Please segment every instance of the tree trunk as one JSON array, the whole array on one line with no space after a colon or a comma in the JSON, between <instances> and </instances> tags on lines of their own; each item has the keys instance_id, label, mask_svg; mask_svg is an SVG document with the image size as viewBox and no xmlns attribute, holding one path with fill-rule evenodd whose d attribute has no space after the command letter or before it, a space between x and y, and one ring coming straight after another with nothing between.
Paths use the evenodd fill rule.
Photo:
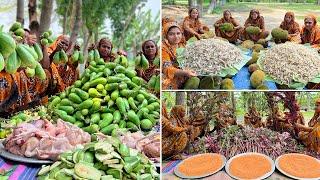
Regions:
<instances>
[{"instance_id":1,"label":"tree trunk","mask_svg":"<svg viewBox=\"0 0 320 180\"><path fill-rule=\"evenodd\" d=\"M198 0L198 5L199 17L202 17L203 15L203 0Z\"/></svg>"},{"instance_id":2,"label":"tree trunk","mask_svg":"<svg viewBox=\"0 0 320 180\"><path fill-rule=\"evenodd\" d=\"M209 14L212 13L213 9L215 9L217 4L217 0L211 0L211 2L208 9L207 13Z\"/></svg>"},{"instance_id":3,"label":"tree trunk","mask_svg":"<svg viewBox=\"0 0 320 180\"><path fill-rule=\"evenodd\" d=\"M23 28L24 22L24 0L17 0L17 8L16 21L21 23Z\"/></svg>"},{"instance_id":4,"label":"tree trunk","mask_svg":"<svg viewBox=\"0 0 320 180\"><path fill-rule=\"evenodd\" d=\"M317 3L317 5L320 5L320 0L318 0Z\"/></svg>"},{"instance_id":5,"label":"tree trunk","mask_svg":"<svg viewBox=\"0 0 320 180\"><path fill-rule=\"evenodd\" d=\"M185 103L185 92L184 92L178 91L180 92L176 92L176 105L183 105L184 107Z\"/></svg>"},{"instance_id":6,"label":"tree trunk","mask_svg":"<svg viewBox=\"0 0 320 180\"><path fill-rule=\"evenodd\" d=\"M41 11L40 24L40 29L39 27L40 34L41 34L46 31L50 28L52 12L53 8L53 0L43 0L42 3Z\"/></svg>"},{"instance_id":7,"label":"tree trunk","mask_svg":"<svg viewBox=\"0 0 320 180\"><path fill-rule=\"evenodd\" d=\"M137 8L138 4L135 4L135 6L134 4L130 10L131 14L130 12L131 16L130 14L126 19L124 27L122 31L122 33L120 39L120 47L118 48L123 49L125 41L126 32L131 22L135 17L135 12Z\"/></svg>"},{"instance_id":8,"label":"tree trunk","mask_svg":"<svg viewBox=\"0 0 320 180\"><path fill-rule=\"evenodd\" d=\"M29 0L28 6L29 18L29 24L33 21L38 21L37 16L37 10L36 12L37 8L37 0Z\"/></svg>"},{"instance_id":9,"label":"tree trunk","mask_svg":"<svg viewBox=\"0 0 320 180\"><path fill-rule=\"evenodd\" d=\"M67 24L67 12L65 12L65 14L63 16L62 22L63 34L66 34Z\"/></svg>"},{"instance_id":10,"label":"tree trunk","mask_svg":"<svg viewBox=\"0 0 320 180\"><path fill-rule=\"evenodd\" d=\"M236 92L230 92L231 94L231 100L233 108L233 112L235 119L236 117L236 100L234 94Z\"/></svg>"},{"instance_id":11,"label":"tree trunk","mask_svg":"<svg viewBox=\"0 0 320 180\"><path fill-rule=\"evenodd\" d=\"M194 3L193 4L193 0L188 0L188 4L189 8L193 7Z\"/></svg>"},{"instance_id":12,"label":"tree trunk","mask_svg":"<svg viewBox=\"0 0 320 180\"><path fill-rule=\"evenodd\" d=\"M70 42L74 44L73 42L75 42L78 36L81 25L81 21L82 7L82 0L74 0L73 5L75 12L75 18L73 26L72 31L70 38ZM73 48L72 46L71 48Z\"/></svg>"}]
</instances>

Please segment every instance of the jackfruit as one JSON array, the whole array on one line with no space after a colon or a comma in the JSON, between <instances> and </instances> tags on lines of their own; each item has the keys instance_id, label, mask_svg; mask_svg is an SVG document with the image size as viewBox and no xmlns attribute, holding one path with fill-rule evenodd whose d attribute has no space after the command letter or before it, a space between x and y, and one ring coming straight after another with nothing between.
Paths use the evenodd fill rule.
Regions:
<instances>
[{"instance_id":1,"label":"jackfruit","mask_svg":"<svg viewBox=\"0 0 320 180\"><path fill-rule=\"evenodd\" d=\"M214 37L215 39L219 39L223 41L230 42L226 39L221 37Z\"/></svg>"},{"instance_id":2,"label":"jackfruit","mask_svg":"<svg viewBox=\"0 0 320 180\"><path fill-rule=\"evenodd\" d=\"M223 24L219 26L219 28L221 31L228 32L233 31L234 27L235 26L231 23L223 23Z\"/></svg>"},{"instance_id":3,"label":"jackfruit","mask_svg":"<svg viewBox=\"0 0 320 180\"><path fill-rule=\"evenodd\" d=\"M220 89L220 85L222 80L222 78L217 76L208 76L203 78L202 78L199 85L199 89Z\"/></svg>"},{"instance_id":4,"label":"jackfruit","mask_svg":"<svg viewBox=\"0 0 320 180\"><path fill-rule=\"evenodd\" d=\"M258 27L253 26L249 26L245 29L248 34L256 35L260 33L260 28Z\"/></svg>"},{"instance_id":5,"label":"jackfruit","mask_svg":"<svg viewBox=\"0 0 320 180\"><path fill-rule=\"evenodd\" d=\"M184 85L184 89L198 89L200 81L201 80L197 77L191 77L191 79L190 77Z\"/></svg>"},{"instance_id":6,"label":"jackfruit","mask_svg":"<svg viewBox=\"0 0 320 180\"><path fill-rule=\"evenodd\" d=\"M271 33L272 37L276 40L284 40L288 39L288 31L286 30L284 30L280 28L274 28Z\"/></svg>"},{"instance_id":7,"label":"jackfruit","mask_svg":"<svg viewBox=\"0 0 320 180\"><path fill-rule=\"evenodd\" d=\"M206 31L205 33L201 35L201 39L209 39L215 37L215 33L212 31Z\"/></svg>"},{"instance_id":8,"label":"jackfruit","mask_svg":"<svg viewBox=\"0 0 320 180\"><path fill-rule=\"evenodd\" d=\"M234 89L234 84L232 79L227 78L222 81L222 85L221 88L223 89L230 90Z\"/></svg>"},{"instance_id":9,"label":"jackfruit","mask_svg":"<svg viewBox=\"0 0 320 180\"><path fill-rule=\"evenodd\" d=\"M268 41L265 39L259 39L257 42L257 44L261 44L262 46L266 48L268 45Z\"/></svg>"},{"instance_id":10,"label":"jackfruit","mask_svg":"<svg viewBox=\"0 0 320 180\"><path fill-rule=\"evenodd\" d=\"M250 73L252 73L257 70L260 70L259 66L256 64L251 64L248 68Z\"/></svg>"},{"instance_id":11,"label":"jackfruit","mask_svg":"<svg viewBox=\"0 0 320 180\"><path fill-rule=\"evenodd\" d=\"M253 53L252 51L252 58L245 64L248 66L252 64L256 63L259 58L259 52L254 51Z\"/></svg>"},{"instance_id":12,"label":"jackfruit","mask_svg":"<svg viewBox=\"0 0 320 180\"><path fill-rule=\"evenodd\" d=\"M269 88L264 84L259 85L256 89L263 90L268 90Z\"/></svg>"},{"instance_id":13,"label":"jackfruit","mask_svg":"<svg viewBox=\"0 0 320 180\"><path fill-rule=\"evenodd\" d=\"M252 48L253 51L258 52L259 52L265 48L260 44L255 44Z\"/></svg>"},{"instance_id":14,"label":"jackfruit","mask_svg":"<svg viewBox=\"0 0 320 180\"><path fill-rule=\"evenodd\" d=\"M265 78L265 74L264 72L260 70L257 70L253 72L250 78L250 83L253 88L257 88L259 86L264 83Z\"/></svg>"},{"instance_id":15,"label":"jackfruit","mask_svg":"<svg viewBox=\"0 0 320 180\"><path fill-rule=\"evenodd\" d=\"M253 45L254 47L254 42L250 40L246 40L242 42L241 46L244 48L248 49L252 49Z\"/></svg>"}]
</instances>

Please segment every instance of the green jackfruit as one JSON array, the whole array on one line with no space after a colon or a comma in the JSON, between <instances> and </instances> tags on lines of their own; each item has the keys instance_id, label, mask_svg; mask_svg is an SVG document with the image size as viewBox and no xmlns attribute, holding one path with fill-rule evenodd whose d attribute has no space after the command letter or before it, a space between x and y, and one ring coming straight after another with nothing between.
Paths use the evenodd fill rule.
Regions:
<instances>
[{"instance_id":1,"label":"green jackfruit","mask_svg":"<svg viewBox=\"0 0 320 180\"><path fill-rule=\"evenodd\" d=\"M241 46L244 48L248 49L252 49L253 45L254 47L254 42L250 40L246 40L242 42Z\"/></svg>"},{"instance_id":2,"label":"green jackfruit","mask_svg":"<svg viewBox=\"0 0 320 180\"><path fill-rule=\"evenodd\" d=\"M265 74L264 72L260 70L257 70L253 72L250 78L250 82L252 87L255 88L256 88L262 84L264 83L265 78Z\"/></svg>"},{"instance_id":3,"label":"green jackfruit","mask_svg":"<svg viewBox=\"0 0 320 180\"><path fill-rule=\"evenodd\" d=\"M280 28L274 28L271 33L271 34L273 38L273 39L280 40L286 40L288 37L288 31L286 30L284 30Z\"/></svg>"},{"instance_id":4,"label":"green jackfruit","mask_svg":"<svg viewBox=\"0 0 320 180\"><path fill-rule=\"evenodd\" d=\"M262 46L266 48L268 45L268 41L265 39L259 39L257 42L257 44L261 44Z\"/></svg>"},{"instance_id":5,"label":"green jackfruit","mask_svg":"<svg viewBox=\"0 0 320 180\"><path fill-rule=\"evenodd\" d=\"M252 48L253 51L258 52L259 52L265 48L260 44L255 44Z\"/></svg>"},{"instance_id":6,"label":"green jackfruit","mask_svg":"<svg viewBox=\"0 0 320 180\"><path fill-rule=\"evenodd\" d=\"M268 87L264 84L259 85L256 89L263 90L268 90Z\"/></svg>"},{"instance_id":7,"label":"green jackfruit","mask_svg":"<svg viewBox=\"0 0 320 180\"><path fill-rule=\"evenodd\" d=\"M34 77L35 73L35 69L30 69L32 68L27 67L25 71L27 76L30 78Z\"/></svg>"},{"instance_id":8,"label":"green jackfruit","mask_svg":"<svg viewBox=\"0 0 320 180\"><path fill-rule=\"evenodd\" d=\"M207 76L203 78L202 78L199 85L199 89L220 89L220 85L221 85L222 78L218 76Z\"/></svg>"},{"instance_id":9,"label":"green jackfruit","mask_svg":"<svg viewBox=\"0 0 320 180\"><path fill-rule=\"evenodd\" d=\"M23 28L20 28L14 31L15 36L16 35L22 37L24 37L25 32Z\"/></svg>"},{"instance_id":10,"label":"green jackfruit","mask_svg":"<svg viewBox=\"0 0 320 180\"><path fill-rule=\"evenodd\" d=\"M228 32L233 31L234 27L235 26L231 23L222 23L224 24L220 25L219 29L220 27L220 31L221 30L225 32Z\"/></svg>"},{"instance_id":11,"label":"green jackfruit","mask_svg":"<svg viewBox=\"0 0 320 180\"><path fill-rule=\"evenodd\" d=\"M201 35L201 39L208 39L216 37L215 36L215 35L214 31L206 31L205 33Z\"/></svg>"},{"instance_id":12,"label":"green jackfruit","mask_svg":"<svg viewBox=\"0 0 320 180\"><path fill-rule=\"evenodd\" d=\"M254 51L252 54L252 58L245 64L248 66L252 64L256 63L259 58L259 52Z\"/></svg>"},{"instance_id":13,"label":"green jackfruit","mask_svg":"<svg viewBox=\"0 0 320 180\"><path fill-rule=\"evenodd\" d=\"M191 79L190 77L184 85L184 89L198 89L200 81L201 80L197 77L191 77Z\"/></svg>"},{"instance_id":14,"label":"green jackfruit","mask_svg":"<svg viewBox=\"0 0 320 180\"><path fill-rule=\"evenodd\" d=\"M21 23L20 22L16 22L10 27L10 31L12 31L13 32L22 27Z\"/></svg>"},{"instance_id":15,"label":"green jackfruit","mask_svg":"<svg viewBox=\"0 0 320 180\"><path fill-rule=\"evenodd\" d=\"M232 79L227 78L222 81L222 85L221 88L223 89L230 90L234 89L234 84Z\"/></svg>"},{"instance_id":16,"label":"green jackfruit","mask_svg":"<svg viewBox=\"0 0 320 180\"><path fill-rule=\"evenodd\" d=\"M248 68L250 73L252 73L257 70L260 70L259 66L255 63L253 64L251 64Z\"/></svg>"},{"instance_id":17,"label":"green jackfruit","mask_svg":"<svg viewBox=\"0 0 320 180\"><path fill-rule=\"evenodd\" d=\"M260 28L258 27L253 26L249 26L245 29L248 34L256 35L260 33Z\"/></svg>"}]
</instances>

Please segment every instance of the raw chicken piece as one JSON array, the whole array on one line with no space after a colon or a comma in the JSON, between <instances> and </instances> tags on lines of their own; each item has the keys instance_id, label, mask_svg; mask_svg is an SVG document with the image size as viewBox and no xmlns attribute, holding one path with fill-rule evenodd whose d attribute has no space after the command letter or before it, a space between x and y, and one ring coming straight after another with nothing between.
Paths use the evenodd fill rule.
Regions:
<instances>
[{"instance_id":1,"label":"raw chicken piece","mask_svg":"<svg viewBox=\"0 0 320 180\"><path fill-rule=\"evenodd\" d=\"M13 131L13 133L8 136L5 143L5 149L14 154L21 155L19 156L33 157L41 159L49 159L56 160L59 155L65 151L72 150L75 146L79 144L83 144L87 143L91 141L91 136L79 128L69 123L59 120L58 119L57 124L53 124L46 120L38 120L31 123L22 123L16 127Z\"/></svg>"},{"instance_id":2,"label":"raw chicken piece","mask_svg":"<svg viewBox=\"0 0 320 180\"><path fill-rule=\"evenodd\" d=\"M29 138L23 145L22 144L21 150L25 152L24 154L26 157L30 157L35 156L37 152L36 153L36 149L39 145L39 141L38 138L34 137Z\"/></svg>"}]
</instances>

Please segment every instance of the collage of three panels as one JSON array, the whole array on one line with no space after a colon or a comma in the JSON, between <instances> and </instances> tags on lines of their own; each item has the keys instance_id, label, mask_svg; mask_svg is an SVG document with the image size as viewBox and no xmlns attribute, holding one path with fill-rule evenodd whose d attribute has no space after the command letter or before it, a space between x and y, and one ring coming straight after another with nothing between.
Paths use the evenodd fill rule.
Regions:
<instances>
[{"instance_id":1,"label":"collage of three panels","mask_svg":"<svg viewBox=\"0 0 320 180\"><path fill-rule=\"evenodd\" d=\"M320 154L320 121L319 117L320 107L319 85L320 65L320 37L319 18L320 12L319 1L179 1L168 1L162 1L162 92L161 96L162 108L162 178L167 180L172 179L206 179L210 180L253 179L320 179L320 169L319 162Z\"/></svg>"},{"instance_id":2,"label":"collage of three panels","mask_svg":"<svg viewBox=\"0 0 320 180\"><path fill-rule=\"evenodd\" d=\"M236 180L287 180L291 179L320 180L320 0L124 0L0 0L0 180L68 180L75 179L106 180L174 180L179 179Z\"/></svg>"}]
</instances>

